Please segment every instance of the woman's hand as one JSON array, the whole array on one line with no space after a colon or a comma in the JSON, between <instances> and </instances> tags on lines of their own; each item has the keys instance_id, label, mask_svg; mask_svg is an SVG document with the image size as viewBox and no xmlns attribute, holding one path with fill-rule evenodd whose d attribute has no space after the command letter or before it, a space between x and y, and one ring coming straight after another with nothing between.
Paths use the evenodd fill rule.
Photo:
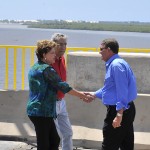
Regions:
<instances>
[{"instance_id":1,"label":"woman's hand","mask_svg":"<svg viewBox=\"0 0 150 150\"><path fill-rule=\"evenodd\" d=\"M94 97L96 96L88 92L84 92L82 93L86 96L83 98L81 98L83 101L88 103L93 101L93 99L94 101L96 97Z\"/></svg>"}]
</instances>

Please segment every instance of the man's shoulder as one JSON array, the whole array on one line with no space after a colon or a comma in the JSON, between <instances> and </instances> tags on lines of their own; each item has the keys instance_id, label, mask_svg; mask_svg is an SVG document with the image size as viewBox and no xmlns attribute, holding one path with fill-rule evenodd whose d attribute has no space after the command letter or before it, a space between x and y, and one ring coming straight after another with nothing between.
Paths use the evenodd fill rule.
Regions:
<instances>
[{"instance_id":1,"label":"man's shoulder","mask_svg":"<svg viewBox=\"0 0 150 150\"><path fill-rule=\"evenodd\" d=\"M121 58L117 58L116 60L115 58L111 64L111 67L114 68L120 68L124 69L129 67L129 65L125 60Z\"/></svg>"},{"instance_id":2,"label":"man's shoulder","mask_svg":"<svg viewBox=\"0 0 150 150\"><path fill-rule=\"evenodd\" d=\"M123 58L119 57L117 58L116 58L111 62L114 64L122 63L126 63L126 62Z\"/></svg>"}]
</instances>

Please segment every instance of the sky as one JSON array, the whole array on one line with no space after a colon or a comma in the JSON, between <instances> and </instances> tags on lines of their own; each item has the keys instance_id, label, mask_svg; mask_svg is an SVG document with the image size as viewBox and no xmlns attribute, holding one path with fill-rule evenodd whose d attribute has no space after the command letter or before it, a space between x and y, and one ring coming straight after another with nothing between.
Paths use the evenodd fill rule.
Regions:
<instances>
[{"instance_id":1,"label":"sky","mask_svg":"<svg viewBox=\"0 0 150 150\"><path fill-rule=\"evenodd\" d=\"M15 20L39 20L37 19L44 20L55 20L55 19L59 20L92 21L133 21L146 22L150 22L150 0L0 0L0 20L4 19Z\"/></svg>"}]
</instances>

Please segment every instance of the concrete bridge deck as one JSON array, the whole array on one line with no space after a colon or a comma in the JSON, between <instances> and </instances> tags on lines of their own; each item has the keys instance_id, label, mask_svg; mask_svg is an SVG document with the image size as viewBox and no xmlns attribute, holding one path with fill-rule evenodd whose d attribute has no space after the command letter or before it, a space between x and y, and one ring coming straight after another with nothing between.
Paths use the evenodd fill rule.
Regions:
<instances>
[{"instance_id":1,"label":"concrete bridge deck","mask_svg":"<svg viewBox=\"0 0 150 150\"><path fill-rule=\"evenodd\" d=\"M87 149L98 149L101 147L101 143L103 138L102 134L102 130L97 129L93 129L85 127L79 126L72 126L73 128L73 134L74 132L73 139L74 147L83 147ZM17 141L29 143L36 143L35 136L35 134L32 128L31 128L26 124L22 124L24 127L24 131L25 129L28 134L28 136L25 136L20 133L15 123L6 123L0 122L0 142L1 140L8 141ZM142 132L135 132L135 149L138 150L150 150L150 133Z\"/></svg>"},{"instance_id":2,"label":"concrete bridge deck","mask_svg":"<svg viewBox=\"0 0 150 150\"><path fill-rule=\"evenodd\" d=\"M73 97L69 95L66 95L66 100L71 121L73 129L73 133L74 133L73 137L74 147L81 147L93 149L98 149L101 147L102 137L103 139L101 127L102 127L106 109L97 98L93 103L87 104L81 101L77 98ZM26 103L28 95L28 91L0 91L1 98L0 105L0 140L11 140L16 141L35 142L35 134L32 123L28 119L26 115ZM137 113L134 125L135 129L135 149L144 150L150 150L150 129L149 125L150 118L149 120L150 109L147 108L150 106L150 95L144 94L138 94L138 98L135 102Z\"/></svg>"}]
</instances>

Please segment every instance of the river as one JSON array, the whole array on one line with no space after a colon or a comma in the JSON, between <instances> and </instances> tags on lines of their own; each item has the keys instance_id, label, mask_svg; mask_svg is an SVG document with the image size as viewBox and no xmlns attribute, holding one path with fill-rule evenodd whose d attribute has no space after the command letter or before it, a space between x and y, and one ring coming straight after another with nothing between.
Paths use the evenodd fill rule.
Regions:
<instances>
[{"instance_id":1,"label":"river","mask_svg":"<svg viewBox=\"0 0 150 150\"><path fill-rule=\"evenodd\" d=\"M52 29L41 29L27 28L27 26L16 24L0 24L0 45L36 45L37 40L49 39L53 33L60 32L66 34L68 37L68 47L99 47L100 41L101 41L106 38L116 38L122 48L150 48L150 33L125 32L102 31L77 30ZM0 57L1 55L0 64L0 89L4 89L5 71L5 53L3 49L0 49ZM9 89L13 89L13 52L11 51L9 55ZM17 61L17 89L21 89L21 57L19 57ZM28 89L27 78L27 74L29 67L26 67L25 78L25 89ZM29 62L27 60L26 62L26 66L29 66Z\"/></svg>"},{"instance_id":2,"label":"river","mask_svg":"<svg viewBox=\"0 0 150 150\"><path fill-rule=\"evenodd\" d=\"M68 47L98 47L100 42L100 41L106 38L115 38L119 41L120 47L133 48L150 48L150 43L149 45L150 37L150 33L146 33L128 32L123 32L103 31L99 31L79 30L74 30L54 29L41 29L35 28L37 29L31 28L27 28L26 26L15 24L0 24L0 44L3 45L35 45L38 39L39 40L46 39L50 39L51 35L56 32L60 32L66 34L68 37Z\"/></svg>"}]
</instances>

